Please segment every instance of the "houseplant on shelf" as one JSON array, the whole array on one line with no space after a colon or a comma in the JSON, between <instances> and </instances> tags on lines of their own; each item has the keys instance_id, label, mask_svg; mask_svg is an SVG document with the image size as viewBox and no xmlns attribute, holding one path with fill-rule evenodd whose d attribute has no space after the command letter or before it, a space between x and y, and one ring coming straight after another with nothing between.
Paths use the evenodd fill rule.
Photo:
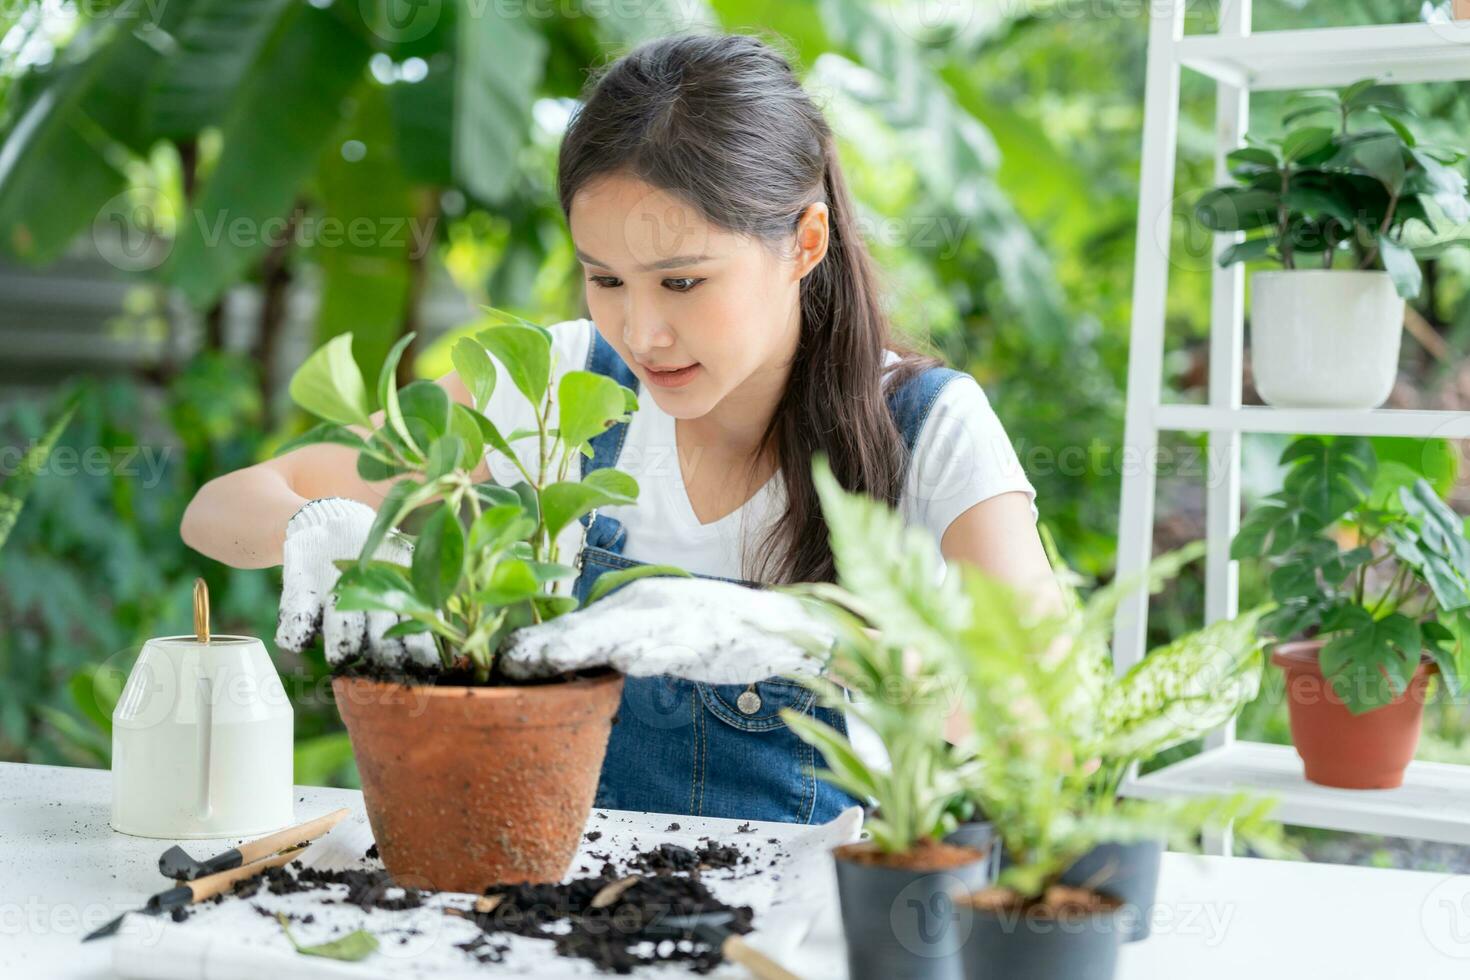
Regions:
<instances>
[{"instance_id":1,"label":"houseplant on shelf","mask_svg":"<svg viewBox=\"0 0 1470 980\"><path fill-rule=\"evenodd\" d=\"M1099 590L1084 608L1073 600L1065 612L1040 615L1021 596L967 566L940 577L920 533L879 503L841 491L820 460L813 468L838 567L838 585L806 584L786 589L811 597L848 625L848 639L837 648L831 672L854 687L904 695L869 698L848 709L876 719L893 765L877 773L861 761L841 734L793 716L787 722L820 749L830 771L823 776L877 805L868 822L877 843L888 837L892 813L923 816L917 825L932 839L951 831L955 782L989 819L1011 855L1003 893L955 881L983 907L949 924L966 948L970 976L1107 976L1126 926L1117 897L1096 892L1101 874L1068 890L1062 880L1078 861L1100 846L1166 839L1184 848L1205 824L1239 819L1240 837L1279 854L1279 828L1264 823L1265 806L1241 796L1160 804L1116 800L1116 778L1132 755L1216 726L1253 694L1260 672L1259 649L1246 618L1229 637L1222 626L1201 631L1202 639L1166 649L1154 666L1113 682L1104 635L1122 584ZM1094 948L1083 940L1052 948L1060 936L1005 937L1000 914L1052 915L1081 902L1104 906L1110 937ZM889 894L850 889L842 892L844 922L861 923L890 914ZM973 735L946 751L941 726L956 702L968 707ZM1199 553L1195 547L1159 559L1149 570L1156 581ZM871 933L848 930L850 961L869 963ZM806 679L833 705L844 697L828 680ZM929 975L953 976L954 966L933 950ZM1079 962L1096 963L1097 974L1072 973ZM926 701L911 696L916 685L931 695ZM978 867L971 880L989 879ZM899 855L916 849L904 840Z\"/></svg>"},{"instance_id":2,"label":"houseplant on shelf","mask_svg":"<svg viewBox=\"0 0 1470 980\"><path fill-rule=\"evenodd\" d=\"M512 630L571 613L578 600L555 589L576 571L559 560L557 533L597 506L634 502L638 487L630 475L607 467L577 482L566 477L590 439L637 408L634 393L602 375L568 370L552 391L552 344L548 330L513 317L454 344L451 358L475 404L457 404L434 382L394 383L398 362L412 335L394 345L376 383L382 421L375 423L347 333L327 342L298 369L289 386L294 401L324 421L280 451L309 442L334 442L357 449L359 474L370 481L392 480L357 560L338 561L337 609L390 614L401 619L385 636L428 638L431 657L394 664L361 661L333 663L333 692L351 739L375 840L390 873L436 889L477 892L496 881L558 881L567 870L589 812L623 678L612 670L586 671L537 682L513 681L497 670L497 653ZM503 434L483 412L500 377L492 353L534 413L536 428ZM474 483L472 475L488 449L513 460L523 479L512 487ZM422 519L408 566L378 560L379 546L411 517ZM523 438L536 440L532 465L523 464L510 445ZM606 576L592 598L629 579ZM639 573L669 573L668 567L650 566Z\"/></svg>"},{"instance_id":3,"label":"houseplant on shelf","mask_svg":"<svg viewBox=\"0 0 1470 980\"><path fill-rule=\"evenodd\" d=\"M1391 788L1399 785L1416 748L1429 676L1437 672L1453 697L1463 690L1470 672L1470 543L1465 540L1462 518L1446 505L1425 476L1400 463L1380 467L1372 442L1361 437L1305 437L1292 440L1279 460L1287 469L1282 488L1247 514L1231 547L1233 559L1265 559L1272 567L1268 583L1278 608L1262 621L1262 629L1279 640L1271 660L1285 671L1292 738L1310 781L1341 788Z\"/></svg>"},{"instance_id":4,"label":"houseplant on shelf","mask_svg":"<svg viewBox=\"0 0 1470 980\"><path fill-rule=\"evenodd\" d=\"M780 633L826 659L828 676L799 676L825 704L861 718L882 742L888 759L881 763L860 758L843 733L808 715L785 709L781 716L797 735L820 751L828 766L821 776L869 805L865 824L869 839L833 850L850 975L855 980L899 977L957 980L961 975L959 952L963 937L955 931L951 892L982 887L991 875L988 842L959 843L944 839L956 826L952 803L964 793L967 761L944 740L943 728L961 678L941 659L908 656L893 631L876 628L905 613L866 585L880 577L889 589L914 597L942 597L953 590L938 577L926 543L885 509L840 495L824 459L813 466L838 565L840 584L808 583L778 590L805 596L830 624L836 640L791 632Z\"/></svg>"},{"instance_id":5,"label":"houseplant on shelf","mask_svg":"<svg viewBox=\"0 0 1470 980\"><path fill-rule=\"evenodd\" d=\"M1256 389L1269 405L1374 409L1387 398L1396 376L1405 300L1417 297L1421 287L1419 260L1457 242L1437 237L1470 220L1465 177L1457 167L1465 152L1419 141L1405 119L1407 113L1369 78L1342 89L1304 93L1289 103L1280 139L1252 140L1226 158L1235 183L1205 192L1194 209L1197 220L1209 230L1246 235L1220 255L1220 264L1264 260L1281 264L1280 270L1256 272L1251 279L1251 362Z\"/></svg>"}]
</instances>

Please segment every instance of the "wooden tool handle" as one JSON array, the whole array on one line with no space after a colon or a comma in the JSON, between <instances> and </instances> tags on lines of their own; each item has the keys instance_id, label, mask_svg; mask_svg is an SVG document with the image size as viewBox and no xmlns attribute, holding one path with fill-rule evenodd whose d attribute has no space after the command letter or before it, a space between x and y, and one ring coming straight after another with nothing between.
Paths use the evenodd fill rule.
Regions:
<instances>
[{"instance_id":1,"label":"wooden tool handle","mask_svg":"<svg viewBox=\"0 0 1470 980\"><path fill-rule=\"evenodd\" d=\"M788 971L772 960L746 943L739 935L731 935L724 940L720 949L726 959L740 964L761 980L801 980L796 975Z\"/></svg>"},{"instance_id":2,"label":"wooden tool handle","mask_svg":"<svg viewBox=\"0 0 1470 980\"><path fill-rule=\"evenodd\" d=\"M210 640L210 617L208 589L204 578L196 577L194 584L193 596L194 610L194 625L197 643L208 644Z\"/></svg>"},{"instance_id":3,"label":"wooden tool handle","mask_svg":"<svg viewBox=\"0 0 1470 980\"><path fill-rule=\"evenodd\" d=\"M186 884L193 894L192 902L196 902L211 898L232 888L236 882L256 876L269 868L281 866L299 858L304 848L296 848L235 868L202 877Z\"/></svg>"},{"instance_id":4,"label":"wooden tool handle","mask_svg":"<svg viewBox=\"0 0 1470 980\"><path fill-rule=\"evenodd\" d=\"M344 807L295 826L284 829L241 845L236 849L240 852L242 865L246 864L298 843L315 839L330 830L351 811Z\"/></svg>"}]
</instances>

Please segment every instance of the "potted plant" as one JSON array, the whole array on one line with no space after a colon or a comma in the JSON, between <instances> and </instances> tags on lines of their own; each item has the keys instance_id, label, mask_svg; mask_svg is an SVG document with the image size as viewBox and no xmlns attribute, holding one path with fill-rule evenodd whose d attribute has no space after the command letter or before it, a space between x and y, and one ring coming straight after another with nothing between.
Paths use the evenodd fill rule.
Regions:
<instances>
[{"instance_id":1,"label":"potted plant","mask_svg":"<svg viewBox=\"0 0 1470 980\"><path fill-rule=\"evenodd\" d=\"M1106 980L1114 974L1118 948L1137 928L1125 899L1109 886L1107 874L1068 878L1068 872L1099 848L1161 841L1180 851L1192 849L1200 832L1233 822L1236 835L1266 855L1292 854L1282 842L1280 826L1265 819L1274 802L1238 795L1157 801L1116 798L1113 773L1128 755L1148 751L1198 708L1216 724L1228 709L1215 706L1209 690L1183 671L1188 662L1214 662L1206 642L1157 651L1158 664L1109 692L1106 644L1090 641L1117 593L1112 587L1063 613L1037 613L1032 602L974 568L960 570L969 614L947 650L964 669L973 743L970 793L995 825L1009 861L996 884L963 898L966 976L1027 980L1065 976L1077 980ZM1242 656L1246 668L1228 673L1249 680L1251 655Z\"/></svg>"},{"instance_id":2,"label":"potted plant","mask_svg":"<svg viewBox=\"0 0 1470 980\"><path fill-rule=\"evenodd\" d=\"M958 675L941 660L907 656L898 631L881 627L909 614L891 595L943 595L946 591L923 541L902 529L899 518L880 506L838 491L825 459L819 457L813 467L839 570L839 584L809 583L779 589L808 598L830 623L835 642L792 632L779 633L827 658L825 675L792 675L815 691L822 703L860 717L883 743L887 763L864 761L841 732L812 717L785 708L780 714L793 731L820 752L828 767L818 775L867 803L866 839L833 850L850 977L859 980L899 977L956 980L963 974L959 954L963 938L956 930L952 894L982 887L991 877L991 845L981 834L946 840L956 828L955 803L963 797L967 759L944 740L945 704L957 695ZM889 594L865 590L874 577L888 582Z\"/></svg>"},{"instance_id":3,"label":"potted plant","mask_svg":"<svg viewBox=\"0 0 1470 980\"><path fill-rule=\"evenodd\" d=\"M1105 817L1117 803L1123 779L1131 767L1169 749L1205 735L1231 719L1258 694L1264 662L1258 624L1271 607L1267 603L1181 636L1151 651L1119 677L1111 668L1109 633L1119 599L1133 587L1130 581L1112 583L1094 592L1085 605L1077 592L1078 577L1062 560L1049 535L1043 535L1074 625L1067 635L1082 648L1084 666L1094 677L1097 705L1094 743L1086 753L1097 762L1084 799L1089 812ZM1059 881L1066 886L1098 885L1122 900L1133 920L1122 939L1126 943L1148 938L1165 840L1158 838L1133 841L1104 841L1085 853L1063 872ZM1204 552L1204 542L1196 542L1155 559L1142 576L1153 593Z\"/></svg>"},{"instance_id":4,"label":"potted plant","mask_svg":"<svg viewBox=\"0 0 1470 980\"><path fill-rule=\"evenodd\" d=\"M1122 901L1099 883L1122 881L1101 849L1167 840L1185 848L1203 825L1241 818L1240 836L1278 853L1279 827L1264 824L1264 807L1243 797L1156 804L1116 800L1117 782L1131 759L1217 726L1254 694L1262 667L1251 616L1216 625L1157 652L1157 660L1113 681L1105 635L1123 584L1098 590L1085 607L1072 599L1065 614L1038 618L1009 590L964 566L959 574L937 575L923 534L877 502L841 491L820 459L813 470L838 569L838 583L787 587L820 602L844 627L828 672L850 688L881 693L848 706L873 726L889 751L891 766L876 772L859 758L844 736L804 718L788 717L788 723L823 753L830 781L877 804L867 821L877 850L889 839L890 862L913 862L917 839L940 840L966 808L956 804L955 781L970 809L990 819L974 839L986 846L994 833L1010 850L1011 863L1001 874L1011 886L997 911L1053 914L1077 900L1103 906L1113 937L1095 948L1050 950L1045 940L1015 956L993 935L985 952L971 951L968 976L1007 976L1033 962L1037 976L1072 976L1073 959L1110 963L1118 940L1135 927L1122 919ZM924 970L902 957L880 961L901 917L907 927L913 906L893 900L909 883L865 888L842 852L837 853L840 897L854 975L953 976L949 955L955 938L967 949L986 928L966 912L930 929L947 944L925 949ZM990 909L989 862L953 876L948 885ZM975 735L956 746L945 745L942 726L956 704L968 705ZM1148 572L1157 583L1200 553L1195 546L1157 560ZM1090 853L1099 855L1102 868L1067 889L1065 878ZM833 705L846 696L830 679L805 678ZM919 819L911 834L895 835L889 827L894 814ZM952 907L926 890L929 914ZM1038 664L1047 650L1058 662Z\"/></svg>"},{"instance_id":5,"label":"potted plant","mask_svg":"<svg viewBox=\"0 0 1470 980\"><path fill-rule=\"evenodd\" d=\"M1470 552L1461 517L1448 507L1425 477L1400 462L1380 467L1373 444L1365 438L1305 436L1290 442L1279 460L1287 468L1282 489L1270 495L1247 515L1230 548L1233 559L1264 558L1271 566L1269 586L1278 608L1262 620L1262 629L1280 640L1271 660L1285 671L1292 738L1310 781L1339 788L1391 788L1399 785L1416 748L1429 676L1438 673L1452 696L1464 689L1470 665L1464 641L1470 634Z\"/></svg>"},{"instance_id":6,"label":"potted plant","mask_svg":"<svg viewBox=\"0 0 1470 980\"><path fill-rule=\"evenodd\" d=\"M1389 100L1370 77L1340 90L1306 92L1289 103L1280 139L1252 140L1226 157L1234 184L1205 192L1194 209L1198 221L1211 231L1247 233L1219 256L1221 264L1262 260L1280 263L1280 270L1256 272L1251 279L1251 361L1255 385L1264 402L1278 406L1374 409L1389 396L1396 374L1405 300L1417 297L1423 277L1417 260L1454 243L1436 238L1440 231L1470 221L1465 178L1457 168L1464 152L1419 141L1404 119L1408 111ZM1375 125L1353 127L1362 117L1373 117Z\"/></svg>"},{"instance_id":7,"label":"potted plant","mask_svg":"<svg viewBox=\"0 0 1470 980\"><path fill-rule=\"evenodd\" d=\"M289 388L296 403L324 421L282 449L310 442L337 442L358 450L358 471L366 480L392 480L358 559L339 562L338 607L343 610L384 611L401 617L389 635L429 634L439 661L426 669L410 663L397 670L362 663L333 666L333 690L356 756L368 815L383 861L394 877L445 890L476 892L496 882L561 880L571 862L591 807L623 676L607 669L540 681L512 681L497 671L497 651L512 630L571 612L579 602L555 588L576 571L559 560L557 533L596 506L635 502L638 488L631 475L608 468L577 482L567 474L592 437L637 409L634 393L608 378L585 371L567 371L552 391L552 343L548 330L514 317L456 342L451 358L475 404L453 404L441 386L424 380L396 386L397 364L412 335L394 345L376 381L383 422L374 426L366 388L351 353L351 334L339 335L313 354L294 375ZM533 411L536 428L503 434L483 412L499 378L492 354ZM420 521L409 567L373 559L381 541L412 517ZM487 450L503 453L523 476L513 487L474 483L472 474ZM535 439L534 463L525 466L510 446L520 439ZM618 582L600 582L593 600Z\"/></svg>"}]
</instances>

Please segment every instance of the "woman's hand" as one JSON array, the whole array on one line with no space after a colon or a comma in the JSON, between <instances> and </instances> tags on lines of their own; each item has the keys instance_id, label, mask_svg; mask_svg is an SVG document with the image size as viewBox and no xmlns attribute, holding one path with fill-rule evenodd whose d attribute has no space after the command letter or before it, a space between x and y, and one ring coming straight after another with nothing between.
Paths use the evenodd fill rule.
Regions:
<instances>
[{"instance_id":1,"label":"woman's hand","mask_svg":"<svg viewBox=\"0 0 1470 980\"><path fill-rule=\"evenodd\" d=\"M373 509L357 501L336 497L309 500L287 523L283 553L283 579L276 642L280 648L301 653L321 634L328 663L337 664L360 656L384 667L397 667L409 660L430 667L438 662L437 652L429 634L415 634L400 638L384 638L383 633L401 619L390 612L338 611L334 590L340 573L334 561L358 558L376 515ZM375 553L375 558L406 566L411 562L412 546L390 532Z\"/></svg>"}]
</instances>

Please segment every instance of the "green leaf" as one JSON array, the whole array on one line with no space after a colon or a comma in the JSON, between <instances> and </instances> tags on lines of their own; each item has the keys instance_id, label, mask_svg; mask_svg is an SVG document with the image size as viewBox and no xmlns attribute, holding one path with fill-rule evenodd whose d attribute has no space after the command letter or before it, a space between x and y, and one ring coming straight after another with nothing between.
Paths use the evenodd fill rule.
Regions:
<instances>
[{"instance_id":1,"label":"green leaf","mask_svg":"<svg viewBox=\"0 0 1470 980\"><path fill-rule=\"evenodd\" d=\"M344 566L334 591L338 594L337 608L342 611L386 611L405 616L432 617L436 615L435 609L417 591L408 576L409 569L376 560L366 565L354 565L349 561L341 561L338 566Z\"/></svg>"},{"instance_id":2,"label":"green leaf","mask_svg":"<svg viewBox=\"0 0 1470 980\"><path fill-rule=\"evenodd\" d=\"M425 469L425 479L430 482L440 479L460 468L464 446L459 438L452 434L446 434L433 441L430 447L429 456Z\"/></svg>"},{"instance_id":3,"label":"green leaf","mask_svg":"<svg viewBox=\"0 0 1470 980\"><path fill-rule=\"evenodd\" d=\"M76 409L76 403L72 402L48 428L44 434L22 456L13 473L0 486L0 548L4 545L18 520L22 508L37 475L45 465L61 435L69 423Z\"/></svg>"},{"instance_id":4,"label":"green leaf","mask_svg":"<svg viewBox=\"0 0 1470 980\"><path fill-rule=\"evenodd\" d=\"M661 564L651 564L601 573L594 581L588 592L587 605L592 604L619 587L637 579L652 576L691 577L689 572L676 566Z\"/></svg>"},{"instance_id":5,"label":"green leaf","mask_svg":"<svg viewBox=\"0 0 1470 980\"><path fill-rule=\"evenodd\" d=\"M289 393L295 403L303 409L327 421L345 425L358 425L371 429L370 408L362 376L352 354L352 333L344 333L333 338L312 354L294 373L289 384Z\"/></svg>"},{"instance_id":6,"label":"green leaf","mask_svg":"<svg viewBox=\"0 0 1470 980\"><path fill-rule=\"evenodd\" d=\"M522 173L519 156L532 131L531 106L538 93L549 50L548 42L536 25L535 15L515 5L493 5L463 11L456 19L456 44L454 52L458 68L454 93L453 164L456 181L478 198L493 205L505 199Z\"/></svg>"},{"instance_id":7,"label":"green leaf","mask_svg":"<svg viewBox=\"0 0 1470 980\"><path fill-rule=\"evenodd\" d=\"M591 372L577 370L565 373L558 384L559 424L560 438L566 445L575 446L588 441L603 432L623 415L624 402L622 386L611 378Z\"/></svg>"},{"instance_id":8,"label":"green leaf","mask_svg":"<svg viewBox=\"0 0 1470 980\"><path fill-rule=\"evenodd\" d=\"M1297 185L1290 188L1282 199L1288 208L1295 211L1335 218L1346 228L1352 228L1356 222L1357 216L1352 206L1332 191L1314 187Z\"/></svg>"},{"instance_id":9,"label":"green leaf","mask_svg":"<svg viewBox=\"0 0 1470 980\"><path fill-rule=\"evenodd\" d=\"M461 461L465 469L472 472L483 462L485 454L484 436L470 409L460 403L454 403L451 408L450 433L460 440L463 448Z\"/></svg>"},{"instance_id":10,"label":"green leaf","mask_svg":"<svg viewBox=\"0 0 1470 980\"><path fill-rule=\"evenodd\" d=\"M503 324L479 332L477 339L501 364L518 390L538 409L546 393L550 376L551 343L543 333L534 328L511 324Z\"/></svg>"},{"instance_id":11,"label":"green leaf","mask_svg":"<svg viewBox=\"0 0 1470 980\"><path fill-rule=\"evenodd\" d=\"M379 945L375 936L365 930L359 929L333 940L320 944L305 946L299 944L291 933L284 913L277 911L276 916L286 936L298 953L344 961L361 961L377 950Z\"/></svg>"},{"instance_id":12,"label":"green leaf","mask_svg":"<svg viewBox=\"0 0 1470 980\"><path fill-rule=\"evenodd\" d=\"M1205 192L1196 203L1195 214L1198 221L1206 228L1221 232L1249 230L1277 224L1279 196L1275 191L1251 188L1223 187Z\"/></svg>"},{"instance_id":13,"label":"green leaf","mask_svg":"<svg viewBox=\"0 0 1470 980\"><path fill-rule=\"evenodd\" d=\"M588 474L588 479L581 481L560 481L546 486L541 493L544 526L554 538L564 527L596 507L636 503L637 487L630 476L614 471L612 476L600 476L610 471L605 469ZM632 494L626 493L631 482Z\"/></svg>"},{"instance_id":14,"label":"green leaf","mask_svg":"<svg viewBox=\"0 0 1470 980\"><path fill-rule=\"evenodd\" d=\"M1417 297L1422 287L1422 274L1419 264L1412 251L1386 234L1377 234L1376 240L1380 256L1385 269L1394 282L1396 292L1405 299L1413 299Z\"/></svg>"},{"instance_id":15,"label":"green leaf","mask_svg":"<svg viewBox=\"0 0 1470 980\"><path fill-rule=\"evenodd\" d=\"M462 528L453 509L447 502L437 507L425 522L415 546L412 562L412 580L417 594L431 607L441 607L454 590L462 574L465 542Z\"/></svg>"},{"instance_id":16,"label":"green leaf","mask_svg":"<svg viewBox=\"0 0 1470 980\"><path fill-rule=\"evenodd\" d=\"M457 341L451 349L451 360L460 379L470 393L477 411L484 411L495 388L497 377L494 365L486 349L473 339L466 336Z\"/></svg>"},{"instance_id":17,"label":"green leaf","mask_svg":"<svg viewBox=\"0 0 1470 980\"><path fill-rule=\"evenodd\" d=\"M1233 244L1221 252L1218 262L1221 267L1226 267L1237 262L1246 262L1257 261L1271 257L1271 253L1276 241L1268 235L1244 240Z\"/></svg>"},{"instance_id":18,"label":"green leaf","mask_svg":"<svg viewBox=\"0 0 1470 980\"><path fill-rule=\"evenodd\" d=\"M1384 133L1360 140L1351 146L1350 151L1352 162L1363 171L1378 180L1395 197L1403 189L1405 177L1404 148L1395 134Z\"/></svg>"},{"instance_id":19,"label":"green leaf","mask_svg":"<svg viewBox=\"0 0 1470 980\"><path fill-rule=\"evenodd\" d=\"M417 444L404 419L396 382L398 364L404 351L414 338L414 333L409 333L397 341L390 350L380 369L378 381L378 396L387 424L398 437L403 446L413 453L408 458L415 460L423 458L424 449Z\"/></svg>"},{"instance_id":20,"label":"green leaf","mask_svg":"<svg viewBox=\"0 0 1470 980\"><path fill-rule=\"evenodd\" d=\"M1282 140L1282 157L1289 164L1318 152L1331 144L1335 132L1329 127L1306 127L1289 132Z\"/></svg>"},{"instance_id":21,"label":"green leaf","mask_svg":"<svg viewBox=\"0 0 1470 980\"><path fill-rule=\"evenodd\" d=\"M412 480L401 480L390 487L378 509L359 556L359 565L365 565L375 557L378 548L389 530L406 516L409 509L408 504L412 495L423 489L422 485Z\"/></svg>"},{"instance_id":22,"label":"green leaf","mask_svg":"<svg viewBox=\"0 0 1470 980\"><path fill-rule=\"evenodd\" d=\"M497 553L505 549L511 542L524 540L536 530L537 522L526 514L521 502L517 499L510 503L502 503L484 510L471 524L468 543L468 548L472 553L479 554L486 551Z\"/></svg>"},{"instance_id":23,"label":"green leaf","mask_svg":"<svg viewBox=\"0 0 1470 980\"><path fill-rule=\"evenodd\" d=\"M191 206L163 272L197 309L208 308L228 285L239 281L272 244L279 220L289 212L319 164L321 153L338 129L343 116L342 101L360 80L372 50L366 32L344 23L344 14L308 4L290 4L279 25L235 93L221 132L223 149Z\"/></svg>"},{"instance_id":24,"label":"green leaf","mask_svg":"<svg viewBox=\"0 0 1470 980\"><path fill-rule=\"evenodd\" d=\"M529 599L541 593L541 585L528 562L516 559L506 559L499 562L491 574L486 587L476 592L472 597L477 602L492 606L502 606Z\"/></svg>"},{"instance_id":25,"label":"green leaf","mask_svg":"<svg viewBox=\"0 0 1470 980\"><path fill-rule=\"evenodd\" d=\"M1376 621L1360 606L1344 604L1323 620L1322 634L1337 633L1320 649L1319 660L1322 671L1351 713L1360 714L1382 705L1403 692L1420 659L1423 643L1418 623L1402 614L1394 613Z\"/></svg>"},{"instance_id":26,"label":"green leaf","mask_svg":"<svg viewBox=\"0 0 1470 980\"><path fill-rule=\"evenodd\" d=\"M414 441L421 447L426 447L449 431L451 401L446 391L436 383L425 380L416 380L405 386L398 394L405 427L413 434Z\"/></svg>"},{"instance_id":27,"label":"green leaf","mask_svg":"<svg viewBox=\"0 0 1470 980\"><path fill-rule=\"evenodd\" d=\"M1279 463L1291 466L1284 481L1284 494L1312 516L1324 528L1364 502L1372 490L1376 469L1376 459L1369 441L1360 437L1337 436L1330 441L1312 435L1294 440L1283 453Z\"/></svg>"}]
</instances>

